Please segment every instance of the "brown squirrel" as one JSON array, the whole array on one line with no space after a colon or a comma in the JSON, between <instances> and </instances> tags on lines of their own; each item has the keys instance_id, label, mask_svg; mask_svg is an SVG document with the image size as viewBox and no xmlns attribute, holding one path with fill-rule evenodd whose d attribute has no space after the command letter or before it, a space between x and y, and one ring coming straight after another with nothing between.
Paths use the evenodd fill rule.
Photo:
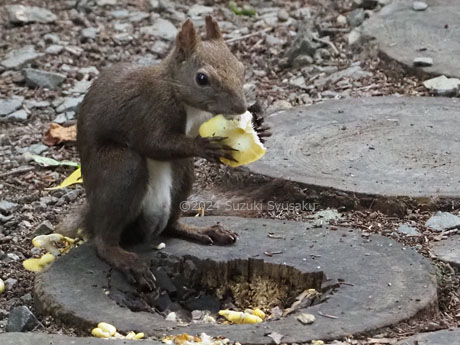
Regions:
<instances>
[{"instance_id":1,"label":"brown squirrel","mask_svg":"<svg viewBox=\"0 0 460 345\"><path fill-rule=\"evenodd\" d=\"M224 245L233 243L238 235L218 225L206 228L193 227L180 222L180 203L186 200L191 191L194 176L192 157L201 157L220 164L220 157L232 159L232 148L223 144L221 137L202 138L196 134L199 126L215 114L230 116L243 113L248 109L243 91L244 75L244 65L230 52L223 39L218 24L211 16L205 19L206 39L200 40L190 19L184 22L177 36L174 49L159 65L143 67L121 64L105 70L92 85L78 111L77 147L81 160L82 172L88 205L84 221L84 228L94 240L98 255L114 267L126 273L131 280L145 289L153 290L155 278L148 267L137 255L122 248L122 244L144 241L164 231L171 235L188 238L202 243ZM260 116L254 122L260 137L270 136L268 129Z\"/></svg>"}]
</instances>

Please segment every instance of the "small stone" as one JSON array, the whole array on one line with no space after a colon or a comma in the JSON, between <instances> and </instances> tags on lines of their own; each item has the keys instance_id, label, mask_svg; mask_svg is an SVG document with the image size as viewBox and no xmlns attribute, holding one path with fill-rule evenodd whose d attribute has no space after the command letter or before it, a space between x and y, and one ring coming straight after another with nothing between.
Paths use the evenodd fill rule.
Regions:
<instances>
[{"instance_id":1,"label":"small stone","mask_svg":"<svg viewBox=\"0 0 460 345\"><path fill-rule=\"evenodd\" d=\"M305 54L301 55L300 55L295 58L292 64L294 68L299 68L310 65L314 62L314 58L309 55Z\"/></svg>"},{"instance_id":2,"label":"small stone","mask_svg":"<svg viewBox=\"0 0 460 345\"><path fill-rule=\"evenodd\" d=\"M159 0L149 0L148 5L149 3L149 9L152 11L154 11L158 10L160 5Z\"/></svg>"},{"instance_id":3,"label":"small stone","mask_svg":"<svg viewBox=\"0 0 460 345\"><path fill-rule=\"evenodd\" d=\"M432 66L433 64L433 59L429 57L416 57L415 59L414 57L413 64L414 66L423 67Z\"/></svg>"},{"instance_id":4,"label":"small stone","mask_svg":"<svg viewBox=\"0 0 460 345\"><path fill-rule=\"evenodd\" d=\"M158 3L158 10L161 11L165 11L169 12L172 10L174 10L174 2L171 0L159 0Z\"/></svg>"},{"instance_id":5,"label":"small stone","mask_svg":"<svg viewBox=\"0 0 460 345\"><path fill-rule=\"evenodd\" d=\"M117 33L112 36L113 39L116 44L121 45L125 45L132 41L134 38L130 33L126 32L120 32L122 33Z\"/></svg>"},{"instance_id":6,"label":"small stone","mask_svg":"<svg viewBox=\"0 0 460 345\"><path fill-rule=\"evenodd\" d=\"M98 69L94 66L90 66L88 67L84 67L79 69L78 71L80 74L87 75L91 74L96 75L100 74L99 73Z\"/></svg>"},{"instance_id":7,"label":"small stone","mask_svg":"<svg viewBox=\"0 0 460 345\"><path fill-rule=\"evenodd\" d=\"M343 218L343 215L335 209L324 209L326 210L321 210L317 212L313 215L316 220L321 220L326 223L330 223L328 222L333 221L339 220Z\"/></svg>"},{"instance_id":8,"label":"small stone","mask_svg":"<svg viewBox=\"0 0 460 345\"><path fill-rule=\"evenodd\" d=\"M72 111L76 112L78 108L78 107L83 100L84 95L79 97L70 97L65 99L63 103L56 108L56 111L59 113L70 111Z\"/></svg>"},{"instance_id":9,"label":"small stone","mask_svg":"<svg viewBox=\"0 0 460 345\"><path fill-rule=\"evenodd\" d=\"M1 63L2 66L8 69L18 68L33 60L42 55L36 52L34 46L30 45L27 45L19 49L13 50L6 54L5 59Z\"/></svg>"},{"instance_id":10,"label":"small stone","mask_svg":"<svg viewBox=\"0 0 460 345\"><path fill-rule=\"evenodd\" d=\"M314 315L306 313L303 313L299 315L295 318L303 324L305 325L312 324L316 319Z\"/></svg>"},{"instance_id":11,"label":"small stone","mask_svg":"<svg viewBox=\"0 0 460 345\"><path fill-rule=\"evenodd\" d=\"M286 10L282 8L283 9L278 10L277 15L278 20L281 22L285 22L289 20L289 14Z\"/></svg>"},{"instance_id":12,"label":"small stone","mask_svg":"<svg viewBox=\"0 0 460 345\"><path fill-rule=\"evenodd\" d=\"M92 39L95 39L98 33L99 33L99 28L89 27L87 28L83 28L80 33L82 40L85 41Z\"/></svg>"},{"instance_id":13,"label":"small stone","mask_svg":"<svg viewBox=\"0 0 460 345\"><path fill-rule=\"evenodd\" d=\"M129 17L129 21L135 23L139 22L150 17L150 14L146 12L141 11L137 11L135 12L131 12Z\"/></svg>"},{"instance_id":14,"label":"small stone","mask_svg":"<svg viewBox=\"0 0 460 345\"><path fill-rule=\"evenodd\" d=\"M170 41L174 40L177 34L177 28L170 21L160 18L155 21L154 25L142 27L140 29L141 34L157 37Z\"/></svg>"},{"instance_id":15,"label":"small stone","mask_svg":"<svg viewBox=\"0 0 460 345\"><path fill-rule=\"evenodd\" d=\"M42 222L35 230L34 234L37 236L42 235L46 235L50 234L54 232L54 227L50 221L46 220L47 221Z\"/></svg>"},{"instance_id":16,"label":"small stone","mask_svg":"<svg viewBox=\"0 0 460 345\"><path fill-rule=\"evenodd\" d=\"M460 226L460 217L454 215L448 212L444 212L438 211L435 215L430 218L425 224L425 226L426 226L437 231L443 231L450 228L458 226Z\"/></svg>"},{"instance_id":17,"label":"small stone","mask_svg":"<svg viewBox=\"0 0 460 345\"><path fill-rule=\"evenodd\" d=\"M29 115L25 110L21 109L8 115L2 118L6 121L15 122L19 122L27 120L27 119Z\"/></svg>"},{"instance_id":18,"label":"small stone","mask_svg":"<svg viewBox=\"0 0 460 345\"><path fill-rule=\"evenodd\" d=\"M265 42L270 46L280 46L284 44L284 41L273 35L269 34L268 33L265 37Z\"/></svg>"},{"instance_id":19,"label":"small stone","mask_svg":"<svg viewBox=\"0 0 460 345\"><path fill-rule=\"evenodd\" d=\"M165 42L160 40L156 40L153 45L150 49L151 52L158 55L163 55L167 53L170 47L170 45L169 44Z\"/></svg>"},{"instance_id":20,"label":"small stone","mask_svg":"<svg viewBox=\"0 0 460 345\"><path fill-rule=\"evenodd\" d=\"M20 96L14 96L8 99L0 99L0 116L7 115L13 112L21 107L24 100L24 97Z\"/></svg>"},{"instance_id":21,"label":"small stone","mask_svg":"<svg viewBox=\"0 0 460 345\"><path fill-rule=\"evenodd\" d=\"M454 96L458 93L460 86L460 79L454 78L448 78L443 75L438 77L424 81L423 84L426 88L432 91L437 95L442 96Z\"/></svg>"},{"instance_id":22,"label":"small stone","mask_svg":"<svg viewBox=\"0 0 460 345\"><path fill-rule=\"evenodd\" d=\"M34 144L30 145L27 149L27 151L34 154L39 155L44 152L48 150L48 146L44 145L39 143L40 144Z\"/></svg>"},{"instance_id":23,"label":"small stone","mask_svg":"<svg viewBox=\"0 0 460 345\"><path fill-rule=\"evenodd\" d=\"M52 44L56 44L60 43L60 39L58 35L56 34L50 33L48 33L44 35L43 38L45 42L45 43Z\"/></svg>"},{"instance_id":24,"label":"small stone","mask_svg":"<svg viewBox=\"0 0 460 345\"><path fill-rule=\"evenodd\" d=\"M194 17L200 17L205 16L212 13L214 11L213 7L200 5L198 4L194 4L188 11L187 15L193 18Z\"/></svg>"},{"instance_id":25,"label":"small stone","mask_svg":"<svg viewBox=\"0 0 460 345\"><path fill-rule=\"evenodd\" d=\"M113 24L114 31L115 30L121 32L132 32L133 28L133 24L129 23L123 23L117 22Z\"/></svg>"},{"instance_id":26,"label":"small stone","mask_svg":"<svg viewBox=\"0 0 460 345\"><path fill-rule=\"evenodd\" d=\"M362 8L357 8L350 12L350 13L347 20L348 20L348 22L351 27L355 27L359 26L364 22L365 16L364 9Z\"/></svg>"},{"instance_id":27,"label":"small stone","mask_svg":"<svg viewBox=\"0 0 460 345\"><path fill-rule=\"evenodd\" d=\"M59 73L51 72L35 69L29 68L23 69L23 72L25 77L25 81L28 86L32 88L39 87L48 88L46 89L54 90L58 88L65 80L67 77L66 75Z\"/></svg>"},{"instance_id":28,"label":"small stone","mask_svg":"<svg viewBox=\"0 0 460 345\"><path fill-rule=\"evenodd\" d=\"M100 6L113 6L117 5L117 0L97 0L97 5Z\"/></svg>"},{"instance_id":29,"label":"small stone","mask_svg":"<svg viewBox=\"0 0 460 345\"><path fill-rule=\"evenodd\" d=\"M53 13L46 9L38 7L32 6L12 5L7 7L8 15L11 23L16 24L25 24L34 22L43 23L41 24L53 23L58 18Z\"/></svg>"},{"instance_id":30,"label":"small stone","mask_svg":"<svg viewBox=\"0 0 460 345\"><path fill-rule=\"evenodd\" d=\"M79 80L81 81L77 81L74 85L74 86L68 91L72 93L85 94L91 85L92 83L92 81L84 80Z\"/></svg>"},{"instance_id":31,"label":"small stone","mask_svg":"<svg viewBox=\"0 0 460 345\"><path fill-rule=\"evenodd\" d=\"M27 100L26 100L25 103L26 107L27 107L30 109L34 108L38 108L40 109L48 107L51 105L50 102L46 101Z\"/></svg>"},{"instance_id":32,"label":"small stone","mask_svg":"<svg viewBox=\"0 0 460 345\"><path fill-rule=\"evenodd\" d=\"M33 297L32 297L31 293L28 293L20 297L21 301L25 304L29 304L33 301Z\"/></svg>"},{"instance_id":33,"label":"small stone","mask_svg":"<svg viewBox=\"0 0 460 345\"><path fill-rule=\"evenodd\" d=\"M45 52L52 55L57 55L61 53L64 49L64 47L60 45L53 44L46 48Z\"/></svg>"},{"instance_id":34,"label":"small stone","mask_svg":"<svg viewBox=\"0 0 460 345\"><path fill-rule=\"evenodd\" d=\"M69 53L78 57L83 53L83 49L77 46L66 46L65 49Z\"/></svg>"},{"instance_id":35,"label":"small stone","mask_svg":"<svg viewBox=\"0 0 460 345\"><path fill-rule=\"evenodd\" d=\"M428 7L428 6L425 2L421 1L414 1L412 7L414 11L425 11Z\"/></svg>"},{"instance_id":36,"label":"small stone","mask_svg":"<svg viewBox=\"0 0 460 345\"><path fill-rule=\"evenodd\" d=\"M17 280L13 278L9 278L4 281L6 288L6 289L11 291L17 283Z\"/></svg>"},{"instance_id":37,"label":"small stone","mask_svg":"<svg viewBox=\"0 0 460 345\"><path fill-rule=\"evenodd\" d=\"M61 124L61 125L67 123L67 122L75 119L75 113L74 111L70 111L68 112L62 113L57 116L56 117L53 121L54 123Z\"/></svg>"},{"instance_id":38,"label":"small stone","mask_svg":"<svg viewBox=\"0 0 460 345\"><path fill-rule=\"evenodd\" d=\"M6 258L7 256L8 261L11 261L15 262L20 260L20 258L17 254L13 253L7 253Z\"/></svg>"},{"instance_id":39,"label":"small stone","mask_svg":"<svg viewBox=\"0 0 460 345\"><path fill-rule=\"evenodd\" d=\"M125 10L114 10L110 12L110 15L115 18L119 19L123 18L127 18L129 15L129 11Z\"/></svg>"},{"instance_id":40,"label":"small stone","mask_svg":"<svg viewBox=\"0 0 460 345\"><path fill-rule=\"evenodd\" d=\"M15 308L10 312L6 329L6 332L25 332L34 330L41 325L33 313L25 306L21 306Z\"/></svg>"},{"instance_id":41,"label":"small stone","mask_svg":"<svg viewBox=\"0 0 460 345\"><path fill-rule=\"evenodd\" d=\"M351 47L352 46L360 42L361 38L361 34L360 30L359 30L355 28L348 34L348 43Z\"/></svg>"},{"instance_id":42,"label":"small stone","mask_svg":"<svg viewBox=\"0 0 460 345\"><path fill-rule=\"evenodd\" d=\"M337 16L336 20L337 24L341 26L345 26L347 23L347 19L344 15L340 15L338 16Z\"/></svg>"},{"instance_id":43,"label":"small stone","mask_svg":"<svg viewBox=\"0 0 460 345\"><path fill-rule=\"evenodd\" d=\"M177 322L177 316L175 312L171 312L166 316L165 320L168 321Z\"/></svg>"},{"instance_id":44,"label":"small stone","mask_svg":"<svg viewBox=\"0 0 460 345\"><path fill-rule=\"evenodd\" d=\"M407 236L419 236L421 235L417 229L407 224L401 224L398 228L397 230L398 232Z\"/></svg>"},{"instance_id":45,"label":"small stone","mask_svg":"<svg viewBox=\"0 0 460 345\"><path fill-rule=\"evenodd\" d=\"M0 212L6 214L8 214L16 210L19 205L16 203L5 200L1 200L0 203Z\"/></svg>"},{"instance_id":46,"label":"small stone","mask_svg":"<svg viewBox=\"0 0 460 345\"><path fill-rule=\"evenodd\" d=\"M300 88L306 88L306 82L304 77L302 76L294 76L289 80L289 84Z\"/></svg>"}]
</instances>

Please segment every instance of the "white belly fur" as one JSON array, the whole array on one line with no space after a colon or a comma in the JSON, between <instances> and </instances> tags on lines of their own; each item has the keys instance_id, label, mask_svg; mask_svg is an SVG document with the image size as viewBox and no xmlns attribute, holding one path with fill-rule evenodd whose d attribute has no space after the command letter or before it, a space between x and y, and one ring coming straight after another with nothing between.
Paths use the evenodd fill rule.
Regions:
<instances>
[{"instance_id":1,"label":"white belly fur","mask_svg":"<svg viewBox=\"0 0 460 345\"><path fill-rule=\"evenodd\" d=\"M212 118L213 115L211 113L186 105L185 107L187 116L186 127L186 135L193 137L196 137L199 133L199 128L201 124L208 120Z\"/></svg>"},{"instance_id":2,"label":"white belly fur","mask_svg":"<svg viewBox=\"0 0 460 345\"><path fill-rule=\"evenodd\" d=\"M147 220L152 233L158 233L164 230L168 222L170 214L171 206L172 169L170 162L151 160L153 159L147 159L147 164L149 176L147 191L143 199L142 208Z\"/></svg>"}]
</instances>

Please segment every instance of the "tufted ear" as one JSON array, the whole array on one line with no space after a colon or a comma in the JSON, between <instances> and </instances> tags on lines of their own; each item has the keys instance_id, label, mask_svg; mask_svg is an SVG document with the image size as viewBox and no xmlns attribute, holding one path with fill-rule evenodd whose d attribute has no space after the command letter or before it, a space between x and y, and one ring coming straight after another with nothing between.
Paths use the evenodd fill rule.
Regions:
<instances>
[{"instance_id":1,"label":"tufted ear","mask_svg":"<svg viewBox=\"0 0 460 345\"><path fill-rule=\"evenodd\" d=\"M209 40L222 40L222 35L219 27L217 22L213 17L208 15L205 19L206 33L206 39Z\"/></svg>"},{"instance_id":2,"label":"tufted ear","mask_svg":"<svg viewBox=\"0 0 460 345\"><path fill-rule=\"evenodd\" d=\"M176 40L176 47L180 52L186 56L190 55L194 50L199 41L199 38L192 22L190 19L187 19L182 25L181 29L177 35Z\"/></svg>"}]
</instances>

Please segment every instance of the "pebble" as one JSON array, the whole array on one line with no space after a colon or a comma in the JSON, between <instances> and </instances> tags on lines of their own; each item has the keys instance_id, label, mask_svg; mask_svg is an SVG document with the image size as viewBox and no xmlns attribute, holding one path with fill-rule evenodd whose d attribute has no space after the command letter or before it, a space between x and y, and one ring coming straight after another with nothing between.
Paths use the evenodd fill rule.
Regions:
<instances>
[{"instance_id":1,"label":"pebble","mask_svg":"<svg viewBox=\"0 0 460 345\"><path fill-rule=\"evenodd\" d=\"M14 24L25 24L29 23L36 22L44 24L51 23L55 22L57 18L52 12L46 9L38 7L32 6L15 5L7 6L7 9L10 22Z\"/></svg>"},{"instance_id":2,"label":"pebble","mask_svg":"<svg viewBox=\"0 0 460 345\"><path fill-rule=\"evenodd\" d=\"M141 11L137 11L135 12L131 12L129 17L129 21L135 23L139 22L150 17L150 14L146 12Z\"/></svg>"},{"instance_id":3,"label":"pebble","mask_svg":"<svg viewBox=\"0 0 460 345\"><path fill-rule=\"evenodd\" d=\"M365 16L364 9L362 8L357 8L350 12L350 13L347 20L349 24L351 27L355 27L359 26L364 22Z\"/></svg>"},{"instance_id":4,"label":"pebble","mask_svg":"<svg viewBox=\"0 0 460 345\"><path fill-rule=\"evenodd\" d=\"M34 108L38 108L40 109L45 108L50 106L50 102L46 101L27 100L26 100L25 103L26 106L30 109Z\"/></svg>"},{"instance_id":5,"label":"pebble","mask_svg":"<svg viewBox=\"0 0 460 345\"><path fill-rule=\"evenodd\" d=\"M60 45L55 45L53 44L46 48L45 52L52 55L57 55L61 53L64 49L64 47Z\"/></svg>"},{"instance_id":6,"label":"pebble","mask_svg":"<svg viewBox=\"0 0 460 345\"><path fill-rule=\"evenodd\" d=\"M414 1L412 7L414 11L425 11L428 7L428 6L425 2L421 1Z\"/></svg>"},{"instance_id":7,"label":"pebble","mask_svg":"<svg viewBox=\"0 0 460 345\"><path fill-rule=\"evenodd\" d=\"M129 11L125 10L114 10L110 12L110 15L114 18L115 18L119 19L126 18L129 16Z\"/></svg>"},{"instance_id":8,"label":"pebble","mask_svg":"<svg viewBox=\"0 0 460 345\"><path fill-rule=\"evenodd\" d=\"M92 81L84 80L79 80L81 81L77 81L74 85L68 92L80 94L85 94L91 85L92 83Z\"/></svg>"},{"instance_id":9,"label":"pebble","mask_svg":"<svg viewBox=\"0 0 460 345\"><path fill-rule=\"evenodd\" d=\"M277 17L280 22L285 22L289 20L289 14L285 9L281 8L282 9L279 9L277 13Z\"/></svg>"},{"instance_id":10,"label":"pebble","mask_svg":"<svg viewBox=\"0 0 460 345\"><path fill-rule=\"evenodd\" d=\"M83 53L83 49L77 46L66 46L64 49L71 54L76 56L79 57Z\"/></svg>"},{"instance_id":11,"label":"pebble","mask_svg":"<svg viewBox=\"0 0 460 345\"><path fill-rule=\"evenodd\" d=\"M21 107L24 100L24 97L20 96L14 96L8 99L0 99L0 116L8 115Z\"/></svg>"},{"instance_id":12,"label":"pebble","mask_svg":"<svg viewBox=\"0 0 460 345\"><path fill-rule=\"evenodd\" d=\"M426 226L437 231L442 231L452 227L459 226L460 226L460 217L459 217L448 212L444 212L438 211L435 215L430 218L425 224L425 226Z\"/></svg>"},{"instance_id":13,"label":"pebble","mask_svg":"<svg viewBox=\"0 0 460 345\"><path fill-rule=\"evenodd\" d=\"M10 312L6 329L7 332L26 332L34 330L41 325L33 313L25 306L21 306L15 308Z\"/></svg>"},{"instance_id":14,"label":"pebble","mask_svg":"<svg viewBox=\"0 0 460 345\"><path fill-rule=\"evenodd\" d=\"M98 6L113 6L117 5L117 0L97 0L97 2L96 2Z\"/></svg>"},{"instance_id":15,"label":"pebble","mask_svg":"<svg viewBox=\"0 0 460 345\"><path fill-rule=\"evenodd\" d=\"M43 36L44 41L49 44L55 44L60 43L60 39L58 35L53 33L48 33Z\"/></svg>"},{"instance_id":16,"label":"pebble","mask_svg":"<svg viewBox=\"0 0 460 345\"><path fill-rule=\"evenodd\" d=\"M414 66L423 67L432 66L433 64L433 59L429 57L416 57L415 59L414 57L413 64Z\"/></svg>"},{"instance_id":17,"label":"pebble","mask_svg":"<svg viewBox=\"0 0 460 345\"><path fill-rule=\"evenodd\" d=\"M17 283L18 282L17 279L11 278L9 278L4 281L6 288L6 289L11 291Z\"/></svg>"},{"instance_id":18,"label":"pebble","mask_svg":"<svg viewBox=\"0 0 460 345\"><path fill-rule=\"evenodd\" d=\"M397 230L398 232L407 236L419 236L421 235L419 231L414 227L411 226L407 224L401 224L398 228Z\"/></svg>"},{"instance_id":19,"label":"pebble","mask_svg":"<svg viewBox=\"0 0 460 345\"><path fill-rule=\"evenodd\" d=\"M38 226L35 230L34 235L37 236L42 235L46 235L50 234L54 232L54 227L50 221L46 220L39 225Z\"/></svg>"},{"instance_id":20,"label":"pebble","mask_svg":"<svg viewBox=\"0 0 460 345\"><path fill-rule=\"evenodd\" d=\"M121 32L132 32L133 28L133 24L129 23L127 23L115 22L113 25L114 30Z\"/></svg>"},{"instance_id":21,"label":"pebble","mask_svg":"<svg viewBox=\"0 0 460 345\"><path fill-rule=\"evenodd\" d=\"M11 122L19 122L27 120L27 119L29 115L25 110L21 109L6 116L2 118L2 121Z\"/></svg>"},{"instance_id":22,"label":"pebble","mask_svg":"<svg viewBox=\"0 0 460 345\"><path fill-rule=\"evenodd\" d=\"M423 84L426 88L430 90L435 94L441 96L454 96L458 94L460 86L460 79L454 78L448 78L443 75L438 77L424 81Z\"/></svg>"},{"instance_id":23,"label":"pebble","mask_svg":"<svg viewBox=\"0 0 460 345\"><path fill-rule=\"evenodd\" d=\"M75 119L75 112L71 111L69 112L67 112L59 114L53 121L54 123L61 124L61 125L67 123L67 122Z\"/></svg>"},{"instance_id":24,"label":"pebble","mask_svg":"<svg viewBox=\"0 0 460 345\"><path fill-rule=\"evenodd\" d=\"M158 18L153 25L141 27L140 29L140 33L148 36L152 36L164 39L164 40L173 41L177 34L177 29L174 24L169 21L169 20Z\"/></svg>"},{"instance_id":25,"label":"pebble","mask_svg":"<svg viewBox=\"0 0 460 345\"><path fill-rule=\"evenodd\" d=\"M361 33L359 29L355 28L348 34L348 43L351 47L352 46L360 42L361 38Z\"/></svg>"},{"instance_id":26,"label":"pebble","mask_svg":"<svg viewBox=\"0 0 460 345\"><path fill-rule=\"evenodd\" d=\"M48 88L46 89L55 90L64 82L67 77L66 75L60 73L50 72L31 68L27 68L23 70L25 78L26 85L32 88L39 87Z\"/></svg>"},{"instance_id":27,"label":"pebble","mask_svg":"<svg viewBox=\"0 0 460 345\"><path fill-rule=\"evenodd\" d=\"M83 100L84 96L81 96L77 97L69 97L65 99L63 103L56 108L56 112L61 113L71 111L75 111L79 108L78 107Z\"/></svg>"},{"instance_id":28,"label":"pebble","mask_svg":"<svg viewBox=\"0 0 460 345\"><path fill-rule=\"evenodd\" d=\"M129 33L127 32L120 32L122 33L117 33L112 36L112 37L114 41L117 45L125 45L127 44L135 38Z\"/></svg>"},{"instance_id":29,"label":"pebble","mask_svg":"<svg viewBox=\"0 0 460 345\"><path fill-rule=\"evenodd\" d=\"M6 57L1 63L2 66L8 69L18 68L35 59L41 56L42 54L37 53L33 45L26 45L21 48L13 50L7 53L5 57Z\"/></svg>"},{"instance_id":30,"label":"pebble","mask_svg":"<svg viewBox=\"0 0 460 345\"><path fill-rule=\"evenodd\" d=\"M94 27L89 27L87 28L83 28L80 33L82 41L86 41L91 39L95 39L98 33L99 33L99 29Z\"/></svg>"},{"instance_id":31,"label":"pebble","mask_svg":"<svg viewBox=\"0 0 460 345\"><path fill-rule=\"evenodd\" d=\"M163 55L167 53L170 47L170 45L169 44L165 42L160 40L156 40L153 45L149 50L153 53L159 55Z\"/></svg>"},{"instance_id":32,"label":"pebble","mask_svg":"<svg viewBox=\"0 0 460 345\"><path fill-rule=\"evenodd\" d=\"M187 15L193 18L194 17L200 17L205 16L212 13L214 10L214 8L209 6L205 6L197 4L194 4L188 11Z\"/></svg>"},{"instance_id":33,"label":"pebble","mask_svg":"<svg viewBox=\"0 0 460 345\"><path fill-rule=\"evenodd\" d=\"M348 21L347 22L347 17L344 16L344 15L341 15L337 16L336 20L337 24L341 26L345 26L346 25Z\"/></svg>"},{"instance_id":34,"label":"pebble","mask_svg":"<svg viewBox=\"0 0 460 345\"><path fill-rule=\"evenodd\" d=\"M289 80L289 84L300 88L306 88L306 82L304 77L302 76L294 76Z\"/></svg>"},{"instance_id":35,"label":"pebble","mask_svg":"<svg viewBox=\"0 0 460 345\"><path fill-rule=\"evenodd\" d=\"M39 144L34 144L30 145L27 149L27 151L33 154L39 155L44 152L48 150L48 146L38 143Z\"/></svg>"}]
</instances>

